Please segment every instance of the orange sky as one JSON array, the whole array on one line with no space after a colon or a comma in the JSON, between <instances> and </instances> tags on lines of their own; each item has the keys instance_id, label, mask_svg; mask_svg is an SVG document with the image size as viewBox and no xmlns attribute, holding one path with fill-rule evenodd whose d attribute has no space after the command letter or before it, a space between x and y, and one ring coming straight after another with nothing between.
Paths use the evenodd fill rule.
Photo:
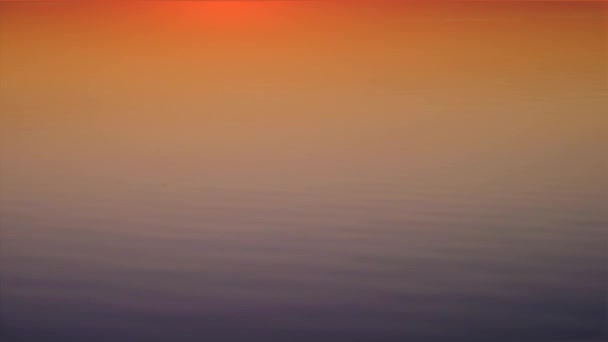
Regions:
<instances>
[{"instance_id":1,"label":"orange sky","mask_svg":"<svg viewBox=\"0 0 608 342\"><path fill-rule=\"evenodd\" d=\"M327 167L318 174L351 172L357 160L372 161L361 168L389 175L410 166L437 171L434 160L448 160L456 166L477 160L494 160L500 166L508 156L514 160L537 160L550 150L580 151L581 157L598 148L592 138L602 111L606 54L602 46L604 18L595 4L512 4L482 3L403 6L398 11L367 2L366 6L343 6L337 1L259 1L224 3L167 2L132 3L120 11L84 11L79 15L55 4L47 6L22 6L29 10L1 11L1 21L0 142L1 154L20 162L34 143L45 147L44 154L66 159L60 165L88 165L103 169L119 153L124 166L135 174L145 169L162 170L168 165L204 159L198 165L223 165L211 170L192 169L222 179L227 167L251 167L250 174L264 176L259 165L275 165L278 173L301 174L302 169L317 170L312 165ZM15 178L28 173L37 178L38 164L23 163L15 169ZM32 163L47 159L31 156ZM572 161L572 173L581 169ZM116 169L117 177L126 170Z\"/></svg>"}]
</instances>

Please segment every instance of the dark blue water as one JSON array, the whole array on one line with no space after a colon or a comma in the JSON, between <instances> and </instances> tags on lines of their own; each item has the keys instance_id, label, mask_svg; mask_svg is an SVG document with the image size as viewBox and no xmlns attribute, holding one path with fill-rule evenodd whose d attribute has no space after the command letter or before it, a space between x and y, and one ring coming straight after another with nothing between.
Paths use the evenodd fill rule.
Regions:
<instances>
[{"instance_id":1,"label":"dark blue water","mask_svg":"<svg viewBox=\"0 0 608 342\"><path fill-rule=\"evenodd\" d=\"M168 162L164 167L150 165L169 156L119 163L131 153L128 146L109 155L92 153L81 144L63 155L48 145L29 143L26 154L4 155L3 174L4 185L0 203L2 223L2 331L9 341L284 341L524 341L580 339L599 336L605 323L606 255L604 191L588 178L550 174L555 170L531 168L533 160L511 161L518 171L498 171L480 161L455 168L440 161L428 161L428 168L446 168L449 172L414 172L406 166L390 172L360 171L376 162L368 156L358 161L325 162L290 173L278 164L233 167L230 163L207 166L202 155L192 154L189 168ZM288 163L304 157L283 156Z\"/></svg>"}]
</instances>

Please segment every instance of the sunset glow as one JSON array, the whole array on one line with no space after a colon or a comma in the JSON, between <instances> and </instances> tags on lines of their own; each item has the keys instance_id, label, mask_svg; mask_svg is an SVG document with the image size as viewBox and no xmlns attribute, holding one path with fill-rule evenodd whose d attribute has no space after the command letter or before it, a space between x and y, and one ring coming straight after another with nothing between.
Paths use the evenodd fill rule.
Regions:
<instances>
[{"instance_id":1,"label":"sunset glow","mask_svg":"<svg viewBox=\"0 0 608 342\"><path fill-rule=\"evenodd\" d=\"M10 342L316 342L581 341L603 334L606 324L606 213L607 90L606 6L578 1L309 0L295 1L84 1L0 2L0 340Z\"/></svg>"},{"instance_id":2,"label":"sunset glow","mask_svg":"<svg viewBox=\"0 0 608 342\"><path fill-rule=\"evenodd\" d=\"M238 1L196 1L158 2L148 5L159 13L168 16L174 16L175 20L198 21L200 24L234 26L261 24L278 19L290 5L290 1L253 1L242 0Z\"/></svg>"}]
</instances>

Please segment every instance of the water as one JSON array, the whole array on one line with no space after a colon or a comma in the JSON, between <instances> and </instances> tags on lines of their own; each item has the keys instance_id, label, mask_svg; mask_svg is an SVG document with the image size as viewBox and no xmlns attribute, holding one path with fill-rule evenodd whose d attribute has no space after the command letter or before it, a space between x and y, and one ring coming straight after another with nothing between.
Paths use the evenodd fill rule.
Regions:
<instances>
[{"instance_id":1,"label":"water","mask_svg":"<svg viewBox=\"0 0 608 342\"><path fill-rule=\"evenodd\" d=\"M605 143L602 138L605 110L605 12L600 5L515 4L390 7L351 7L309 2L252 2L248 5L165 4L161 12L151 5L93 14L82 8L63 16L68 9L3 6L0 102L1 335L4 342L295 341L347 342L542 341L600 339L606 326Z\"/></svg>"}]
</instances>

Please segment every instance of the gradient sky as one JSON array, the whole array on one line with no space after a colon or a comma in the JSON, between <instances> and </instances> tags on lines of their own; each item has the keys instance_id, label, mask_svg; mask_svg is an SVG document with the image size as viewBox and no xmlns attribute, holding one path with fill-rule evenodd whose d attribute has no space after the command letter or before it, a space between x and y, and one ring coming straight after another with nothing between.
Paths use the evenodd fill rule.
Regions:
<instances>
[{"instance_id":1,"label":"gradient sky","mask_svg":"<svg viewBox=\"0 0 608 342\"><path fill-rule=\"evenodd\" d=\"M208 336L208 327L192 317L220 317L229 335L245 322L271 333L275 321L259 313L268 312L301 327L293 331L379 329L420 329L421 334L469 336L476 331L507 339L504 333L539 328L543 336L556 336L562 331L594 333L602 322L605 270L604 208L606 189L606 5L577 2L416 1L415 3L364 1L117 2L110 5L2 4L0 11L0 211L3 222L2 308L7 326L45 341L65 341L69 334L102 338L127 333L121 341L171 341L173 328L185 325ZM314 304L304 326L298 309ZM244 341L292 341L288 338L248 338ZM165 319L174 308L187 319ZM369 286L395 290L369 293ZM405 309L412 315L384 314ZM335 341L331 339L303 338L307 341Z\"/></svg>"},{"instance_id":2,"label":"gradient sky","mask_svg":"<svg viewBox=\"0 0 608 342\"><path fill-rule=\"evenodd\" d=\"M86 131L85 126L97 121L116 126L116 139L105 145L99 141L95 148L111 150L130 140L153 141L154 133L174 126L175 130L193 120L203 127L219 122L222 127L207 132L209 155L220 161L240 153L237 142L246 143L248 134L254 134L260 148L253 154L261 160L272 160L278 155L288 155L291 149L314 150L328 157L361 153L361 149L390 164L403 146L397 143L405 131L412 133L411 158L429 159L429 146L449 146L445 157L456 161L463 152L471 158L500 158L490 149L475 145L475 139L531 156L549 149L581 150L598 149L594 134L602 119L600 91L605 85L605 12L599 4L482 3L476 2L438 6L420 3L395 7L359 2L360 6L343 6L346 2L285 1L213 2L178 2L120 3L121 11L108 11L42 6L5 7L2 13L1 93L3 106L49 108L29 113L41 124L59 129L48 146L69 146L71 135ZM19 117L19 110L8 110L2 116L2 147L16 156L26 148L27 132L16 128L34 118ZM251 132L244 126L231 127L229 120L247 120L249 116L265 122L268 129ZM370 126L365 117L378 106L387 112L382 122ZM349 129L367 134L334 136L334 128L349 119ZM312 140L305 138L305 127L328 127ZM295 142L277 144L290 136L302 136L309 145ZM532 97L543 109L527 115ZM540 132L531 148L532 136L520 136L520 132ZM587 116L574 120L572 114L586 107ZM221 142L221 131L235 140ZM281 153L268 153L270 147L282 149ZM575 172L580 169L573 160L570 169ZM340 146L334 152L323 146ZM146 130L136 129L145 122ZM84 128L70 132L69 127ZM192 152L202 146L192 145Z\"/></svg>"}]
</instances>

